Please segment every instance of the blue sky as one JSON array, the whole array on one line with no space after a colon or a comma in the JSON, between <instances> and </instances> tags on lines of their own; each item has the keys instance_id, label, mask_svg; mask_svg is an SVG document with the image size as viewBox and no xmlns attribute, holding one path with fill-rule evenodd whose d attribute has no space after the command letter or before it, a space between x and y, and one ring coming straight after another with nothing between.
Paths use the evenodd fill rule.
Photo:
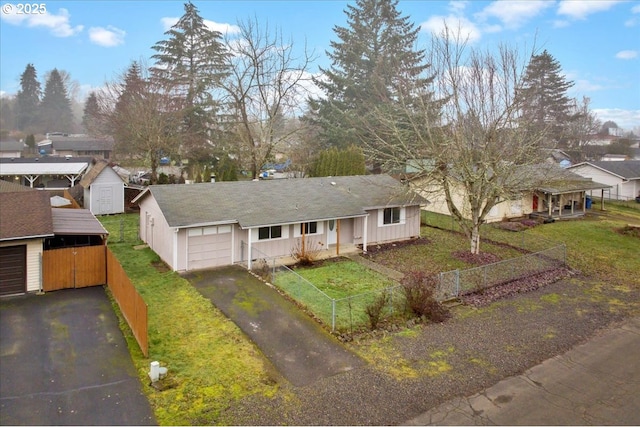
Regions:
<instances>
[{"instance_id":1,"label":"blue sky","mask_svg":"<svg viewBox=\"0 0 640 427\"><path fill-rule=\"evenodd\" d=\"M540 50L545 49L559 61L567 79L576 83L568 95L575 97L588 96L591 100L591 107L602 121L613 120L628 131L640 126L640 1L565 0L483 1L440 1L410 0L398 2L401 13L422 29L419 48L427 48L432 30L437 30L445 19L450 27L460 27L468 33L473 46L490 49L503 42L527 50L535 43ZM121 73L133 60L148 59L152 54L151 45L165 38L164 32L183 14L183 1L90 1L86 0L44 1L34 8L32 3L0 1L0 92L4 96L15 94L19 87L19 77L28 63L34 64L40 78L53 68L65 69L78 84L80 98ZM338 40L332 28L346 25L345 7L355 2L298 0L272 1L195 1L201 15L214 28L232 33L239 20L257 19L260 24L279 29L301 50L305 44L318 55L315 68L329 65L325 54L331 40Z\"/></svg>"}]
</instances>

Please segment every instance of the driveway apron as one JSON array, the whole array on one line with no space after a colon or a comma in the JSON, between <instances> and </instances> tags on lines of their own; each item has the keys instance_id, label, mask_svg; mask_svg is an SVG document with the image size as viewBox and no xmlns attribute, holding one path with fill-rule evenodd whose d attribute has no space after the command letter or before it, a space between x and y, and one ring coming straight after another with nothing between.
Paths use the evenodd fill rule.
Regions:
<instances>
[{"instance_id":1,"label":"driveway apron","mask_svg":"<svg viewBox=\"0 0 640 427\"><path fill-rule=\"evenodd\" d=\"M202 295L208 298L251 339L278 370L283 377L296 386L303 386L320 379L353 369L361 365L363 361L344 347L341 343L305 314L295 305L281 296L276 290L266 285L238 265L219 269L189 273L185 276L199 291Z\"/></svg>"},{"instance_id":2,"label":"driveway apron","mask_svg":"<svg viewBox=\"0 0 640 427\"><path fill-rule=\"evenodd\" d=\"M0 425L154 425L155 418L141 385L111 304L102 286L52 292L42 295L28 295L0 299Z\"/></svg>"}]
</instances>

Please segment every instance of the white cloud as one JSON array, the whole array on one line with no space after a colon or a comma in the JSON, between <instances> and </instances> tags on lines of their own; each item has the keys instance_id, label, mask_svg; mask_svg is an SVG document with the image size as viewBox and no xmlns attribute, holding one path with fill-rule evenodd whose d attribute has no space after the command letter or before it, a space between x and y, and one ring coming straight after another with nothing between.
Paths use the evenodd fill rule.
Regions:
<instances>
[{"instance_id":1,"label":"white cloud","mask_svg":"<svg viewBox=\"0 0 640 427\"><path fill-rule=\"evenodd\" d=\"M632 50L624 50L619 52L614 56L618 59L622 59L625 60L637 58L638 56L638 51Z\"/></svg>"},{"instance_id":2,"label":"white cloud","mask_svg":"<svg viewBox=\"0 0 640 427\"><path fill-rule=\"evenodd\" d=\"M632 13L636 14L640 14L640 4L633 6L631 10Z\"/></svg>"},{"instance_id":3,"label":"white cloud","mask_svg":"<svg viewBox=\"0 0 640 427\"><path fill-rule=\"evenodd\" d=\"M460 16L450 15L446 17L442 16L433 16L421 24L420 25L422 31L430 32L436 35L440 35L445 28L448 28L453 33L454 37L458 32L462 39L468 39L469 42L473 43L481 38L481 32L475 24L464 17Z\"/></svg>"},{"instance_id":4,"label":"white cloud","mask_svg":"<svg viewBox=\"0 0 640 427\"><path fill-rule=\"evenodd\" d=\"M214 21L204 19L204 23L211 31L217 31L223 34L236 34L240 32L240 28L235 25L224 23L218 23ZM161 22L165 32L167 31L179 21L179 17L165 17L161 18Z\"/></svg>"},{"instance_id":5,"label":"white cloud","mask_svg":"<svg viewBox=\"0 0 640 427\"><path fill-rule=\"evenodd\" d=\"M106 28L100 27L91 27L89 30L89 37L92 42L98 45L106 47L112 47L117 46L124 43L124 39L126 32L120 29L113 26L107 26Z\"/></svg>"},{"instance_id":6,"label":"white cloud","mask_svg":"<svg viewBox=\"0 0 640 427\"><path fill-rule=\"evenodd\" d=\"M42 14L33 13L31 14L17 14L17 9L15 6L8 14L3 7L2 20L14 25L24 25L30 28L44 28L49 30L51 34L57 37L70 37L82 31L84 27L81 25L71 26L70 21L70 15L67 9L61 8L58 10L58 14L53 14L49 12Z\"/></svg>"},{"instance_id":7,"label":"white cloud","mask_svg":"<svg viewBox=\"0 0 640 427\"><path fill-rule=\"evenodd\" d=\"M615 122L620 127L626 130L630 130L637 127L640 127L640 110L607 109L593 109L594 112L602 122L608 121L610 120Z\"/></svg>"},{"instance_id":8,"label":"white cloud","mask_svg":"<svg viewBox=\"0 0 640 427\"><path fill-rule=\"evenodd\" d=\"M564 15L573 19L584 20L588 15L608 10L617 4L623 2L620 0L594 0L586 1L566 0L562 0L559 5L557 12L560 15Z\"/></svg>"},{"instance_id":9,"label":"white cloud","mask_svg":"<svg viewBox=\"0 0 640 427\"><path fill-rule=\"evenodd\" d=\"M484 20L491 17L499 19L506 29L515 29L519 28L549 7L553 7L554 3L547 0L532 0L530 1L494 1L477 14L478 18Z\"/></svg>"},{"instance_id":10,"label":"white cloud","mask_svg":"<svg viewBox=\"0 0 640 427\"><path fill-rule=\"evenodd\" d=\"M454 1L450 1L449 4L449 9L452 13L459 14L457 13L462 13L468 4L469 2L466 0L456 0Z\"/></svg>"}]
</instances>

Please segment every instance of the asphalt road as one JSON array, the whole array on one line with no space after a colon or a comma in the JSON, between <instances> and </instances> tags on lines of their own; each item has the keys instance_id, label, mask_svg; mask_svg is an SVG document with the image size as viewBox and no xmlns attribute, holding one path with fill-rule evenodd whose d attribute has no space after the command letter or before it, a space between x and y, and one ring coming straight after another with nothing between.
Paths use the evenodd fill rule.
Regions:
<instances>
[{"instance_id":1,"label":"asphalt road","mask_svg":"<svg viewBox=\"0 0 640 427\"><path fill-rule=\"evenodd\" d=\"M640 318L633 318L619 327L613 328L564 354L550 359L518 376L508 378L473 396L456 398L402 424L405 425L640 425Z\"/></svg>"},{"instance_id":2,"label":"asphalt road","mask_svg":"<svg viewBox=\"0 0 640 427\"><path fill-rule=\"evenodd\" d=\"M124 338L119 328L117 318L103 287L54 291L43 295L28 295L0 299L0 425L155 425L156 421L148 401L144 394Z\"/></svg>"}]
</instances>

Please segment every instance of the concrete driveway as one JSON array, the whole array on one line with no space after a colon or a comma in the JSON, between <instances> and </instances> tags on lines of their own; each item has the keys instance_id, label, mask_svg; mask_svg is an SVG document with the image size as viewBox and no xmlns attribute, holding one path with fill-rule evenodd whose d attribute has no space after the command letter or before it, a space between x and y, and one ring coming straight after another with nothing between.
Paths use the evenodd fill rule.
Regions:
<instances>
[{"instance_id":1,"label":"concrete driveway","mask_svg":"<svg viewBox=\"0 0 640 427\"><path fill-rule=\"evenodd\" d=\"M361 359L346 349L341 343L292 303L284 298L280 294L251 275L242 267L235 266L186 274L185 278L191 282L203 296L207 297L251 339L278 370L282 376L296 386L303 386L320 379L353 369L364 363Z\"/></svg>"},{"instance_id":2,"label":"concrete driveway","mask_svg":"<svg viewBox=\"0 0 640 427\"><path fill-rule=\"evenodd\" d=\"M142 391L142 387L118 324L118 320L102 286L52 292L42 295L29 295L0 299L0 425L150 425L157 424L149 403Z\"/></svg>"}]
</instances>

